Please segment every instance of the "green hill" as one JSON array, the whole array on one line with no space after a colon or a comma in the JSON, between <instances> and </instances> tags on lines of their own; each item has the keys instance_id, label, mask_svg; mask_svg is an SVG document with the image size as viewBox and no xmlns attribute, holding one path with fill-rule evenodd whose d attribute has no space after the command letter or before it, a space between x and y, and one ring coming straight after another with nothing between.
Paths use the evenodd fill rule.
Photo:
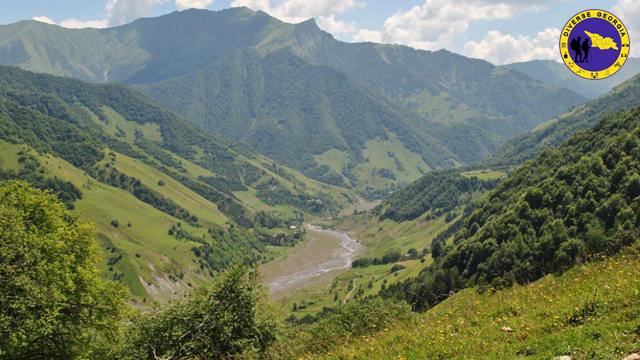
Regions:
<instances>
[{"instance_id":1,"label":"green hill","mask_svg":"<svg viewBox=\"0 0 640 360\"><path fill-rule=\"evenodd\" d=\"M208 282L211 276L237 261L262 262L277 250L270 248L271 236L260 228L273 228L272 233L282 233L292 238L287 224L298 223L305 217L327 216L356 199L344 190L311 180L243 147L203 132L139 93L120 85L94 85L75 80L31 73L8 67L0 67L0 179L22 178L41 188L51 189L84 219L95 223L103 251L105 276L122 281L140 298L149 297L153 300L164 300L184 292L191 286Z\"/></svg>"},{"instance_id":2,"label":"green hill","mask_svg":"<svg viewBox=\"0 0 640 360\"><path fill-rule=\"evenodd\" d=\"M617 86L609 93L587 103L578 106L563 114L540 125L529 133L515 138L507 142L487 163L491 165L502 164L518 164L534 157L546 147L557 147L577 132L592 128L607 114L640 105L640 76L635 76L629 80Z\"/></svg>"},{"instance_id":3,"label":"green hill","mask_svg":"<svg viewBox=\"0 0 640 360\"><path fill-rule=\"evenodd\" d=\"M329 337L330 350L317 354L313 358L334 359L352 358L358 359L550 359L561 356L569 356L575 359L622 359L638 350L637 343L639 328L637 313L640 309L637 279L640 275L638 245L620 255L578 266L559 276L549 275L530 284L497 291L479 292L475 289L467 289L459 292L428 311L408 319L386 320L382 329L359 330L346 330L341 339L332 339L323 332L297 330L297 336L304 340L298 344L303 350L296 355L309 357L310 349L321 347ZM380 317L386 314L377 310ZM326 324L322 329L332 328Z\"/></svg>"}]
</instances>

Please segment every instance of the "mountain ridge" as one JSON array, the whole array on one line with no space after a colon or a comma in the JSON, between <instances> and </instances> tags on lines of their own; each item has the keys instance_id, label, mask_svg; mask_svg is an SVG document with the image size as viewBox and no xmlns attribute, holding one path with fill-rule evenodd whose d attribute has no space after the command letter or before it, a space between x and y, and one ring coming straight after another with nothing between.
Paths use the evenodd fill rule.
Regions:
<instances>
[{"instance_id":1,"label":"mountain ridge","mask_svg":"<svg viewBox=\"0 0 640 360\"><path fill-rule=\"evenodd\" d=\"M115 28L71 30L45 25L30 26L29 31L16 35L11 24L0 28L0 64L17 65L31 70L71 76L96 82L113 81L155 89L147 94L169 104L173 111L200 124L209 124L208 129L238 140L247 132L256 134L246 142L312 177L336 184L348 184L373 197L378 197L414 180L429 169L474 164L487 158L508 139L531 130L545 119L553 117L584 100L580 95L541 82L519 72L494 66L487 62L444 51L429 52L398 45L341 42L319 28L313 19L295 25L285 23L262 12L254 12L246 8L233 8L220 11L190 10L139 20ZM189 91L175 93L175 87L187 88L189 84L175 85L180 80L221 64L246 51L256 51L261 62L285 51L293 53L288 59L301 59L313 74L324 71L335 87L347 86L351 89L347 95L363 99L359 103L365 114L360 119L346 106L341 107L348 116L326 116L340 107L313 105L315 110L307 112L304 107L294 105L298 127L290 127L288 116L280 114L254 119L242 108L225 110L224 97L204 93L197 98L167 99L162 92L183 96ZM387 128L393 123L400 127L410 124L411 131L369 132L366 143L346 152L344 140L330 153L324 145L302 150L303 161L297 161L287 148L289 142L310 142L314 124L327 124L326 118L333 117L330 133L356 119L362 124L378 122L374 109L382 109L388 116ZM298 78L289 80L307 88L306 97L295 101L312 105L316 96L327 93L320 82L299 71ZM269 69L280 71L279 80L300 66L298 61L292 61L289 69L286 63L269 64ZM254 82L253 89L235 87L236 98L247 98L257 89ZM282 131L292 132L288 140L269 144L268 139L280 136ZM412 158L411 170L396 161L402 157ZM228 120L215 117L226 112L234 114ZM212 109L216 111L194 113L192 108ZM276 108L285 104L277 99L271 101ZM341 134L350 147L350 134ZM369 176L376 178L368 183L362 179ZM262 78L260 74L252 74L253 80ZM357 154L368 147L368 155ZM278 88L281 83L263 85ZM335 96L328 103L335 105Z\"/></svg>"}]
</instances>

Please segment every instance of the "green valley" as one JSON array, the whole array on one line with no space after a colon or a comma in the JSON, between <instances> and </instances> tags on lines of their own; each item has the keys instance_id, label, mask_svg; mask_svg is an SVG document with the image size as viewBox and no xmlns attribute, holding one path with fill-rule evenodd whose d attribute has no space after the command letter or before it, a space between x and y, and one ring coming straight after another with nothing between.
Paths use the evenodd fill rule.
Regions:
<instances>
[{"instance_id":1,"label":"green valley","mask_svg":"<svg viewBox=\"0 0 640 360\"><path fill-rule=\"evenodd\" d=\"M218 138L206 135L138 93L119 86L90 85L79 81L34 74L11 68L1 68L0 72L2 117L2 178L27 178L39 187L53 190L86 221L94 222L103 251L104 275L126 284L138 298L164 301L183 293L191 287L209 282L211 276L237 261L262 262L270 257L271 238L282 234L292 239L288 225L300 223L305 216L316 217L325 216L358 199L346 191L311 180L262 156ZM272 234L257 229L273 228Z\"/></svg>"},{"instance_id":2,"label":"green valley","mask_svg":"<svg viewBox=\"0 0 640 360\"><path fill-rule=\"evenodd\" d=\"M452 359L640 360L640 74L636 57L626 41L638 28L631 22L639 9L633 1L617 0L592 16L573 16L562 30L557 20L585 5L578 2L465 1L429 0L391 2L271 0L105 0L44 2L15 0L0 13L0 360L63 359L129 360Z\"/></svg>"}]
</instances>

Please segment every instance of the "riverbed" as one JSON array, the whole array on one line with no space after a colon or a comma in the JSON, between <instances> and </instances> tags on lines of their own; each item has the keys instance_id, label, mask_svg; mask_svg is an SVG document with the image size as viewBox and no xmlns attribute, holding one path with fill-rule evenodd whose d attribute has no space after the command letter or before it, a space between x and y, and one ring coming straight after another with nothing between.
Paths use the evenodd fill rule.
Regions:
<instances>
[{"instance_id":1,"label":"riverbed","mask_svg":"<svg viewBox=\"0 0 640 360\"><path fill-rule=\"evenodd\" d=\"M305 239L294 247L286 256L264 265L260 269L264 285L266 285L272 297L277 298L306 286L323 282L330 283L333 278L351 267L352 262L362 249L362 246L345 232L331 229L326 229L313 225L305 225Z\"/></svg>"}]
</instances>

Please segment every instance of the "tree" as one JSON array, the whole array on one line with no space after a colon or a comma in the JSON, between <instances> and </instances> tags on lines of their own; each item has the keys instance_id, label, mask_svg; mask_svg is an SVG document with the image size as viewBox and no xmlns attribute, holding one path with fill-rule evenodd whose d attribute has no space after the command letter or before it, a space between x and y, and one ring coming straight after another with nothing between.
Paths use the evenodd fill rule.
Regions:
<instances>
[{"instance_id":1,"label":"tree","mask_svg":"<svg viewBox=\"0 0 640 360\"><path fill-rule=\"evenodd\" d=\"M263 353L275 339L276 327L273 320L261 309L260 296L256 282L256 271L241 265L236 265L226 272L222 280L210 289L201 288L197 290L185 300L164 308L156 309L141 315L135 320L128 336L128 343L120 357L127 358L209 358L214 359L231 358L237 355L252 353Z\"/></svg>"},{"instance_id":2,"label":"tree","mask_svg":"<svg viewBox=\"0 0 640 360\"><path fill-rule=\"evenodd\" d=\"M98 259L93 229L90 225L80 223L53 194L32 188L25 181L13 181L0 185L0 270L0 358L71 358L86 357L99 351L98 345L116 342L119 327L118 322L125 310L123 299L127 293L122 287L102 280L96 266Z\"/></svg>"}]
</instances>

